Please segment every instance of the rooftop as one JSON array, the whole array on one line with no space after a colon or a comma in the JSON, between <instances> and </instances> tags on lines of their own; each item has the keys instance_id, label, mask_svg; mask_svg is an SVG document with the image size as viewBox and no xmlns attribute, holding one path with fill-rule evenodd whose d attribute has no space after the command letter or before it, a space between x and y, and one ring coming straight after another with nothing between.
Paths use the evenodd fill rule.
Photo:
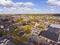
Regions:
<instances>
[{"instance_id":1,"label":"rooftop","mask_svg":"<svg viewBox=\"0 0 60 45\"><path fill-rule=\"evenodd\" d=\"M40 37L40 35L49 39L57 42L58 40L59 34L54 33L49 31L42 31L39 35Z\"/></svg>"},{"instance_id":2,"label":"rooftop","mask_svg":"<svg viewBox=\"0 0 60 45\"><path fill-rule=\"evenodd\" d=\"M56 28L60 28L60 24L50 24L50 26Z\"/></svg>"}]
</instances>

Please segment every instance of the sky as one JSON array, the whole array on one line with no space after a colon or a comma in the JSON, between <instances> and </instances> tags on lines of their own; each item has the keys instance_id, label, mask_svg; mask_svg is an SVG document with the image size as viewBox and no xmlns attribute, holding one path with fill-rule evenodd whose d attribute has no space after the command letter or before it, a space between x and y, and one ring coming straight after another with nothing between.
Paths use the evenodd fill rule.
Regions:
<instances>
[{"instance_id":1,"label":"sky","mask_svg":"<svg viewBox=\"0 0 60 45\"><path fill-rule=\"evenodd\" d=\"M0 0L0 14L42 14L53 13L57 14L55 13L60 13L60 0Z\"/></svg>"}]
</instances>

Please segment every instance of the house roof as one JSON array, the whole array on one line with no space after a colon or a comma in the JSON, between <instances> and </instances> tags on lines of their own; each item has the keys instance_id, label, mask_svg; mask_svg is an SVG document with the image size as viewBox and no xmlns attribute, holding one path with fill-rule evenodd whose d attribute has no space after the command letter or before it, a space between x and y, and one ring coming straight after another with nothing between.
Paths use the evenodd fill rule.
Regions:
<instances>
[{"instance_id":1,"label":"house roof","mask_svg":"<svg viewBox=\"0 0 60 45\"><path fill-rule=\"evenodd\" d=\"M20 36L24 35L24 33L26 32L20 31L18 35Z\"/></svg>"},{"instance_id":2,"label":"house roof","mask_svg":"<svg viewBox=\"0 0 60 45\"><path fill-rule=\"evenodd\" d=\"M2 35L4 34L0 33L0 37L4 36Z\"/></svg>"},{"instance_id":3,"label":"house roof","mask_svg":"<svg viewBox=\"0 0 60 45\"><path fill-rule=\"evenodd\" d=\"M60 30L59 28L49 27L48 26L48 31L56 33L57 32Z\"/></svg>"},{"instance_id":4,"label":"house roof","mask_svg":"<svg viewBox=\"0 0 60 45\"><path fill-rule=\"evenodd\" d=\"M57 42L58 40L59 34L54 33L49 31L42 31L39 35L40 37L40 35L47 38Z\"/></svg>"}]
</instances>

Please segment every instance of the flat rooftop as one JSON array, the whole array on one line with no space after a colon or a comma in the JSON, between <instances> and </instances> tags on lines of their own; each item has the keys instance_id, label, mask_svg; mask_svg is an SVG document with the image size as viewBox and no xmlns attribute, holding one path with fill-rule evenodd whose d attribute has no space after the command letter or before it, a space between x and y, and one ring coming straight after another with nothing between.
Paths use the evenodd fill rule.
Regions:
<instances>
[{"instance_id":1,"label":"flat rooftop","mask_svg":"<svg viewBox=\"0 0 60 45\"><path fill-rule=\"evenodd\" d=\"M50 24L51 27L56 28L60 28L60 24Z\"/></svg>"}]
</instances>

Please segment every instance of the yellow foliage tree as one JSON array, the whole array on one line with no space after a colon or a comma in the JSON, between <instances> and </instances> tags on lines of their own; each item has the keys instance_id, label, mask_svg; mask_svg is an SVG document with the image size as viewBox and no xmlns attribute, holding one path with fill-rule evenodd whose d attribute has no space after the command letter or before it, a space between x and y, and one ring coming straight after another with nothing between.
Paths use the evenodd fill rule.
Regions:
<instances>
[{"instance_id":1,"label":"yellow foliage tree","mask_svg":"<svg viewBox=\"0 0 60 45\"><path fill-rule=\"evenodd\" d=\"M38 26L38 28L46 29L48 27L44 26Z\"/></svg>"},{"instance_id":2,"label":"yellow foliage tree","mask_svg":"<svg viewBox=\"0 0 60 45\"><path fill-rule=\"evenodd\" d=\"M42 29L46 29L46 26L41 26Z\"/></svg>"},{"instance_id":3,"label":"yellow foliage tree","mask_svg":"<svg viewBox=\"0 0 60 45\"><path fill-rule=\"evenodd\" d=\"M31 30L29 29L25 31L26 34L30 34L31 32Z\"/></svg>"},{"instance_id":4,"label":"yellow foliage tree","mask_svg":"<svg viewBox=\"0 0 60 45\"><path fill-rule=\"evenodd\" d=\"M25 31L30 28L27 24L26 26L24 26L20 29L24 31Z\"/></svg>"},{"instance_id":5,"label":"yellow foliage tree","mask_svg":"<svg viewBox=\"0 0 60 45\"><path fill-rule=\"evenodd\" d=\"M28 41L28 37L27 36L23 36L22 38L21 36L21 41L24 42Z\"/></svg>"}]
</instances>

